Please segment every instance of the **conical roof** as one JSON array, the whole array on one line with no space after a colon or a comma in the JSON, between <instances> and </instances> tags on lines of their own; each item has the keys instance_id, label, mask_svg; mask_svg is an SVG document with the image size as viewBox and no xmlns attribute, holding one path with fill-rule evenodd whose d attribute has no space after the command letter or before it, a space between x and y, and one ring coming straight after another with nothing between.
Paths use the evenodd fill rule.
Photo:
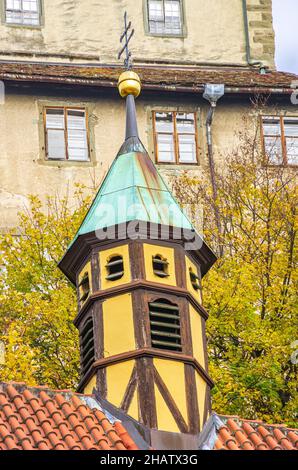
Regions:
<instances>
[{"instance_id":1,"label":"conical roof","mask_svg":"<svg viewBox=\"0 0 298 470\"><path fill-rule=\"evenodd\" d=\"M136 220L192 230L192 226L171 193L146 151L129 151L129 145L127 145L114 161L95 198L84 220L75 237L116 225ZM141 145L131 147L140 150Z\"/></svg>"}]
</instances>

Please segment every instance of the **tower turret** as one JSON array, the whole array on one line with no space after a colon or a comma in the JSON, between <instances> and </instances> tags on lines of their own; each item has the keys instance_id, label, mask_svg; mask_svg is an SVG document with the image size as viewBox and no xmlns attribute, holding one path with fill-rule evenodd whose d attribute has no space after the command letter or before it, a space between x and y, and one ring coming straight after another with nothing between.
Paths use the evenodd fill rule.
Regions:
<instances>
[{"instance_id":1,"label":"tower turret","mask_svg":"<svg viewBox=\"0 0 298 470\"><path fill-rule=\"evenodd\" d=\"M210 412L210 390L213 385L208 373L205 326L208 315L202 305L201 280L217 258L196 232L167 187L138 137L135 101L141 90L141 83L137 74L130 70L123 73L119 79L119 91L121 96L126 98L126 138L116 158L100 188L78 232L59 265L62 270L77 287L78 299L78 314L74 322L80 333L81 361L81 380L78 388L80 392L91 393L95 387L101 396L149 428L178 433L197 434L202 428Z\"/></svg>"}]
</instances>

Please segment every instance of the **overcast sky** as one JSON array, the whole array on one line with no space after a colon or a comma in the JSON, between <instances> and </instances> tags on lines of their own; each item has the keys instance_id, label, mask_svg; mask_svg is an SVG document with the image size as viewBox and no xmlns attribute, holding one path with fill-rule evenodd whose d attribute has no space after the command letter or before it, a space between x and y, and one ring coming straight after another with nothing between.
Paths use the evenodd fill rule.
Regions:
<instances>
[{"instance_id":1,"label":"overcast sky","mask_svg":"<svg viewBox=\"0 0 298 470\"><path fill-rule=\"evenodd\" d=\"M292 72L298 74L298 0L273 0L273 10L274 26L276 37L276 61L278 70Z\"/></svg>"}]
</instances>

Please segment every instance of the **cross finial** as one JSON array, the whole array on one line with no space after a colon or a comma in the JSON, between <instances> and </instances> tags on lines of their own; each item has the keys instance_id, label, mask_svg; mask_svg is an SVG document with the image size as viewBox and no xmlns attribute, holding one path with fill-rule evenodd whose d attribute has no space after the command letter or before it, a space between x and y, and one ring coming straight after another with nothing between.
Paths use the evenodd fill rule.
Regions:
<instances>
[{"instance_id":1,"label":"cross finial","mask_svg":"<svg viewBox=\"0 0 298 470\"><path fill-rule=\"evenodd\" d=\"M121 57L124 52L125 52L126 56L124 60L124 65L127 71L132 69L131 51L130 53L129 48L129 43L134 34L135 30L131 28L131 20L127 25L127 12L125 12L124 15L124 31L121 36L120 39L120 43L122 43L124 39L126 41L125 42L121 50L118 55L118 59L119 61Z\"/></svg>"}]
</instances>

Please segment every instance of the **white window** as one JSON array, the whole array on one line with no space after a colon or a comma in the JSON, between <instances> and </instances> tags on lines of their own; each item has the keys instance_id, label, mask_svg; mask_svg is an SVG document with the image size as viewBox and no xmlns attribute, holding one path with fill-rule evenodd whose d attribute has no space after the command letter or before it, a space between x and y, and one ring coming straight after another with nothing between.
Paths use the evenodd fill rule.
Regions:
<instances>
[{"instance_id":1,"label":"white window","mask_svg":"<svg viewBox=\"0 0 298 470\"><path fill-rule=\"evenodd\" d=\"M156 158L157 163L180 164L195 164L198 162L196 113L176 112L153 112L154 134Z\"/></svg>"},{"instance_id":2,"label":"white window","mask_svg":"<svg viewBox=\"0 0 298 470\"><path fill-rule=\"evenodd\" d=\"M265 116L262 118L263 138L264 150L269 163L273 165L298 165L298 117L293 117Z\"/></svg>"},{"instance_id":3,"label":"white window","mask_svg":"<svg viewBox=\"0 0 298 470\"><path fill-rule=\"evenodd\" d=\"M168 35L180 35L183 33L182 22L182 7L181 0L148 0L148 12L149 28L149 32L153 34Z\"/></svg>"},{"instance_id":4,"label":"white window","mask_svg":"<svg viewBox=\"0 0 298 470\"><path fill-rule=\"evenodd\" d=\"M40 4L40 0L6 0L6 23L11 24L27 25L32 26L36 26L40 25L41 11Z\"/></svg>"},{"instance_id":5,"label":"white window","mask_svg":"<svg viewBox=\"0 0 298 470\"><path fill-rule=\"evenodd\" d=\"M48 160L53 160L89 161L88 141L87 136L86 112L84 109L68 108L46 108L45 113L45 125L46 147L46 154Z\"/></svg>"}]
</instances>

